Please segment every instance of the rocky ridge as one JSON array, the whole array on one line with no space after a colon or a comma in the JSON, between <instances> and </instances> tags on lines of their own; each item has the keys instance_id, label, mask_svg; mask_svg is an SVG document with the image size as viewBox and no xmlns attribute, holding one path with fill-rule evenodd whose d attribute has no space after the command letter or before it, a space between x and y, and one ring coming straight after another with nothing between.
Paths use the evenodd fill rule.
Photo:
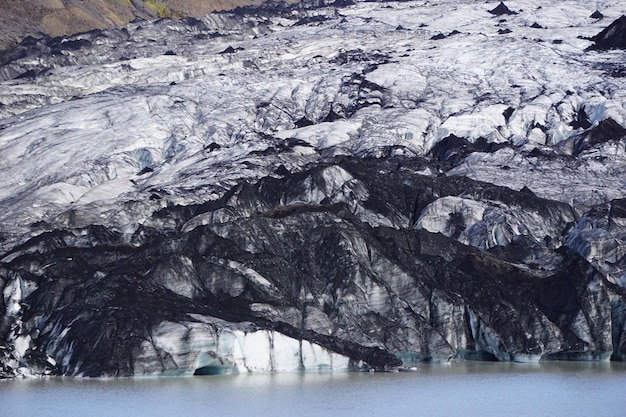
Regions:
<instances>
[{"instance_id":1,"label":"rocky ridge","mask_svg":"<svg viewBox=\"0 0 626 417\"><path fill-rule=\"evenodd\" d=\"M620 2L606 2L601 23L584 2L568 1L568 14L561 13L561 2L525 1L505 14L493 15L500 5L442 0L435 2L269 4L195 19L157 20L62 38L29 41L0 56L0 145L2 178L0 226L0 372L4 377L25 374L85 375L199 374L307 369L386 369L411 366L417 362L471 359L513 361L564 360L623 360L626 353L626 158L624 49L587 49L606 38L607 19L620 22Z\"/></svg>"}]
</instances>

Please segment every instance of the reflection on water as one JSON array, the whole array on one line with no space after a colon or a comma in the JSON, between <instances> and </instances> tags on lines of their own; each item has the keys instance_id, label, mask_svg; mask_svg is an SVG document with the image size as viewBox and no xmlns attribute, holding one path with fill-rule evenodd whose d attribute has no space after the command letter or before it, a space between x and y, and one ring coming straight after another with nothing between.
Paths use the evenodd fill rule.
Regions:
<instances>
[{"instance_id":1,"label":"reflection on water","mask_svg":"<svg viewBox=\"0 0 626 417\"><path fill-rule=\"evenodd\" d=\"M13 416L260 416L388 416L552 416L588 416L621 417L626 415L626 363L570 362L556 362L532 364L477 362L463 362L449 365L422 365L414 372L388 373L288 373L171 378L104 379L40 379L0 381L0 415Z\"/></svg>"}]
</instances>

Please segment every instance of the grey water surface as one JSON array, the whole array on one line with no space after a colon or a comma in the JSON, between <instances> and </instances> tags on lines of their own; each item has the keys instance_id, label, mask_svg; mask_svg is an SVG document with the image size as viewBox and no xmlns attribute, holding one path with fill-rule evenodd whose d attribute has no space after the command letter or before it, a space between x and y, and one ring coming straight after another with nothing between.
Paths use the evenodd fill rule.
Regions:
<instances>
[{"instance_id":1,"label":"grey water surface","mask_svg":"<svg viewBox=\"0 0 626 417\"><path fill-rule=\"evenodd\" d=\"M482 416L547 416L622 417L626 415L626 363L556 362L533 364L474 362L464 362L444 365L422 365L413 372L385 373L360 373L352 372L247 374L198 377L101 379L74 378L0 380L0 416L134 416L259 416L395 416Z\"/></svg>"}]
</instances>

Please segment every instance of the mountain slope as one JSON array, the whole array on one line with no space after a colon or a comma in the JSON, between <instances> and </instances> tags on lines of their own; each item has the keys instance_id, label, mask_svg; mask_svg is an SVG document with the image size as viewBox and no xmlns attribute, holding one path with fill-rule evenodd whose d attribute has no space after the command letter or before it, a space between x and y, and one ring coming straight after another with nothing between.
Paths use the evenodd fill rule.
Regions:
<instances>
[{"instance_id":1,"label":"mountain slope","mask_svg":"<svg viewBox=\"0 0 626 417\"><path fill-rule=\"evenodd\" d=\"M70 35L95 29L101 29L123 25L135 19L149 19L159 17L201 17L215 10L226 10L252 4L259 4L255 1L221 0L173 0L155 1L133 0L91 0L86 2L82 0L0 0L0 7L3 11L0 21L0 51L14 46L29 36L39 38L45 35L53 37Z\"/></svg>"},{"instance_id":2,"label":"mountain slope","mask_svg":"<svg viewBox=\"0 0 626 417\"><path fill-rule=\"evenodd\" d=\"M436 2L268 4L194 19L144 21L64 38L31 40L0 56L0 174L4 180L0 193L0 283L2 287L0 339L3 374L46 373L95 376L337 368L390 368L427 360L477 359L530 361L556 359L623 360L626 350L626 183L624 49L593 49L594 37L624 13L620 2L604 2L603 20L590 17L593 12L584 1L553 2L521 1L507 6L515 14L493 15L498 4L441 0Z\"/></svg>"}]
</instances>

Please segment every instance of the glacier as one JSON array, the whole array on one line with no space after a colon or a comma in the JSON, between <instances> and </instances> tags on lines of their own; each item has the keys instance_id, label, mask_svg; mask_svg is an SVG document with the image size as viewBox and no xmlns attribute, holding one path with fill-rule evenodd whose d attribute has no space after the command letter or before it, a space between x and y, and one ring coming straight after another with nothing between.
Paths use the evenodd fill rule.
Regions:
<instances>
[{"instance_id":1,"label":"glacier","mask_svg":"<svg viewBox=\"0 0 626 417\"><path fill-rule=\"evenodd\" d=\"M278 2L178 20L138 20L121 27L56 38L29 39L0 55L0 178L0 376L33 375L103 376L193 374L313 369L396 369L422 361L481 360L624 360L626 354L626 56L623 2L607 0L592 7L582 0L506 2L510 15L495 2L433 0L392 2L306 1L290 5Z\"/></svg>"}]
</instances>

